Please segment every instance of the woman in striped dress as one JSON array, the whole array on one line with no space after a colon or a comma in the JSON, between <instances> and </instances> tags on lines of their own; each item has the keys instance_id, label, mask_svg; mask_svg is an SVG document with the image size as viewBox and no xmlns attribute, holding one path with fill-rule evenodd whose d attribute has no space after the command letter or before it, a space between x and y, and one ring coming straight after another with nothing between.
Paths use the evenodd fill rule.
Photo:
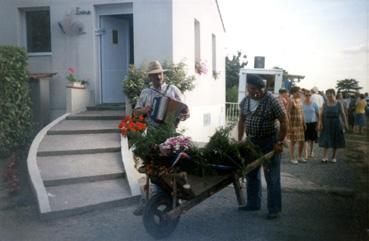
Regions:
<instances>
[{"instance_id":1,"label":"woman in striped dress","mask_svg":"<svg viewBox=\"0 0 369 241\"><path fill-rule=\"evenodd\" d=\"M306 161L302 156L305 138L304 135L304 122L303 107L302 102L300 96L300 87L292 87L290 92L292 97L288 106L288 114L289 124L288 137L290 141L290 162L293 164L298 164L299 161L305 163ZM296 142L298 146L297 160L295 159L295 155L294 151Z\"/></svg>"}]
</instances>

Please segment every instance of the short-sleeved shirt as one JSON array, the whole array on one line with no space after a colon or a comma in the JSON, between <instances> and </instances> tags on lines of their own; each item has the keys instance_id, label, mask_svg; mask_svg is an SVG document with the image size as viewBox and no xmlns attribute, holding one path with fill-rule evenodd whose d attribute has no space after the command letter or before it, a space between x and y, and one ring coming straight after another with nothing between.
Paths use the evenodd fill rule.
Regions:
<instances>
[{"instance_id":1,"label":"short-sleeved shirt","mask_svg":"<svg viewBox=\"0 0 369 241\"><path fill-rule=\"evenodd\" d=\"M269 137L274 135L278 132L279 124L278 120L286 115L286 111L284 107L271 93L267 92L263 98L259 102L258 106L255 111L251 111L250 107L251 99L249 96L243 98L240 104L240 110L241 118L245 121L246 132L248 136L260 138Z\"/></svg>"},{"instance_id":2,"label":"short-sleeved shirt","mask_svg":"<svg viewBox=\"0 0 369 241\"><path fill-rule=\"evenodd\" d=\"M320 109L323 106L324 102L324 97L323 97L319 94L314 93L313 95L312 93L311 100L312 102L317 104Z\"/></svg>"},{"instance_id":3,"label":"short-sleeved shirt","mask_svg":"<svg viewBox=\"0 0 369 241\"><path fill-rule=\"evenodd\" d=\"M181 92L176 86L172 85L163 84L160 89L150 88L146 88L142 91L138 100L136 104L135 109L140 108L147 106L152 106L154 97L159 97L164 95L171 98L179 101L184 102L184 98L182 93Z\"/></svg>"},{"instance_id":4,"label":"short-sleeved shirt","mask_svg":"<svg viewBox=\"0 0 369 241\"><path fill-rule=\"evenodd\" d=\"M365 113L365 109L367 105L366 101L364 100L366 99L362 99L357 103L356 107L355 112L360 114L364 114Z\"/></svg>"},{"instance_id":5,"label":"short-sleeved shirt","mask_svg":"<svg viewBox=\"0 0 369 241\"><path fill-rule=\"evenodd\" d=\"M303 104L304 120L305 123L310 123L317 122L317 116L316 116L319 111L319 108L317 104L313 102L309 104Z\"/></svg>"}]
</instances>

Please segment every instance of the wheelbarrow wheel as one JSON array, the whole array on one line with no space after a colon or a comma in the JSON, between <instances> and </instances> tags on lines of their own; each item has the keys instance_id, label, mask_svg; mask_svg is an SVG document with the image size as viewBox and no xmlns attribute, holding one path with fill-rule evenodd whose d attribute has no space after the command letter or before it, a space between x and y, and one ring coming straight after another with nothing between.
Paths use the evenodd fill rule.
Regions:
<instances>
[{"instance_id":1,"label":"wheelbarrow wheel","mask_svg":"<svg viewBox=\"0 0 369 241\"><path fill-rule=\"evenodd\" d=\"M173 220L167 219L164 214L165 214L172 210L172 198L164 193L158 193L151 198L147 203L144 210L143 219L144 226L148 233L157 239L164 238L170 235L175 229L179 221L179 217Z\"/></svg>"}]
</instances>

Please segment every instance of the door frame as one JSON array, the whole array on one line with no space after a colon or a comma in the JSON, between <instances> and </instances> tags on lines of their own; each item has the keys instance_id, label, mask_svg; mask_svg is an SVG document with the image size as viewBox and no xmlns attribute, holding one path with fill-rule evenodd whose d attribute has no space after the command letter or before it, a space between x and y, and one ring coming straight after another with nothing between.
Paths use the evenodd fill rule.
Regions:
<instances>
[{"instance_id":1,"label":"door frame","mask_svg":"<svg viewBox=\"0 0 369 241\"><path fill-rule=\"evenodd\" d=\"M95 68L97 79L96 77L95 99L95 103L99 104L103 104L102 93L102 59L101 38L102 34L101 23L101 16L121 15L125 15L129 14L133 15L133 10L132 3L122 3L120 4L112 4L96 5L94 6L95 10L95 45L96 61ZM131 40L134 36L130 36ZM133 55L133 53L130 54Z\"/></svg>"}]
</instances>

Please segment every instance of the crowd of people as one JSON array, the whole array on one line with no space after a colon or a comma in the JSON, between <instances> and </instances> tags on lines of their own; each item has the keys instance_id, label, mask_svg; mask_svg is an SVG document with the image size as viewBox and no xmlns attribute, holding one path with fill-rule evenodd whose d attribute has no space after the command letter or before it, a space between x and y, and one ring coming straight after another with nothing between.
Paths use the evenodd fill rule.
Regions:
<instances>
[{"instance_id":1,"label":"crowd of people","mask_svg":"<svg viewBox=\"0 0 369 241\"><path fill-rule=\"evenodd\" d=\"M262 165L267 186L267 197L268 219L273 219L278 217L282 209L281 194L281 179L280 175L281 155L285 143L289 143L290 160L292 164L304 163L314 158L313 143L319 143L319 147L323 148L322 163L335 162L337 149L345 147L345 131L351 131L362 134L365 128L368 94L347 95L346 93L338 93L333 89L329 89L322 93L316 86L310 90L293 87L289 91L280 88L278 99L266 90L266 80L260 76L250 74L247 78L247 94L240 103L240 115L238 123L238 140L241 141L245 134L250 141L261 148L264 153L274 150L274 157ZM261 182L260 171L261 167L257 167L246 175L247 204L239 209L243 211L255 211L260 210L261 202ZM333 149L330 160L328 156L329 149ZM295 148L297 144L297 155L295 155Z\"/></svg>"},{"instance_id":2,"label":"crowd of people","mask_svg":"<svg viewBox=\"0 0 369 241\"><path fill-rule=\"evenodd\" d=\"M290 157L291 164L306 163L308 159L314 158L313 146L316 141L323 150L323 156L321 160L324 163L331 162L335 164L337 148L345 148L345 138L344 133L348 131L360 134L364 133L366 126L366 120L369 110L367 103L369 101L368 93L358 93L352 94L337 92L333 89L329 89L322 93L316 86L310 90L302 88L296 86L291 88L290 93L285 89L280 89L278 98L281 104L285 107L288 119L288 134L286 140L289 143ZM330 160L328 157L328 150L332 148L332 154ZM297 155L295 155L295 145L297 145Z\"/></svg>"}]
</instances>

